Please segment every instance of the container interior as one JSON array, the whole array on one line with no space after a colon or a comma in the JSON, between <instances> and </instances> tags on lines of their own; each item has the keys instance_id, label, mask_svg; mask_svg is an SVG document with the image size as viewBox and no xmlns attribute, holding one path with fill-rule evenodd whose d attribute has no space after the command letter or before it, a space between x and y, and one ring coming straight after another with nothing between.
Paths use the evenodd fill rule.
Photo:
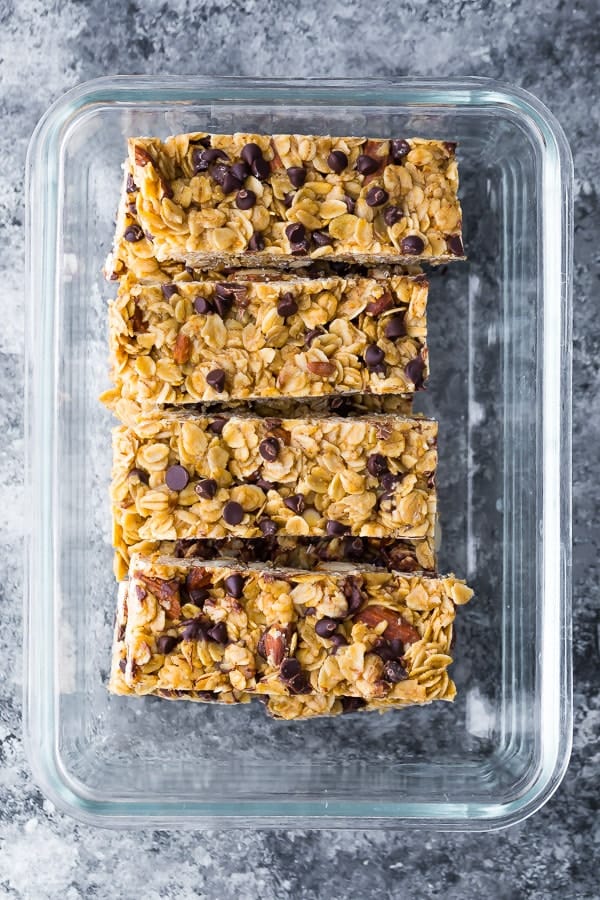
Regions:
<instances>
[{"instance_id":1,"label":"container interior","mask_svg":"<svg viewBox=\"0 0 600 900\"><path fill-rule=\"evenodd\" d=\"M561 738L555 714L540 688L548 661L547 599L542 588L541 518L543 329L544 311L541 197L543 192L543 142L515 113L496 104L393 104L387 98L307 95L297 90L294 99L239 94L223 102L197 96L182 102L90 102L64 123L57 139L56 226L60 238L55 249L53 295L39 299L53 307L46 357L48 414L44 474L52 511L49 632L44 639L51 674L36 702L49 704L48 732L40 752L52 756L61 787L98 815L184 820L200 816L393 816L450 822L488 818L524 800L543 770L554 761ZM116 595L111 566L109 502L111 416L96 400L108 383L106 302L117 288L104 282L100 271L111 242L127 136L158 135L201 129L216 131L294 132L436 137L458 141L465 242L469 261L430 271L429 332L431 375L428 391L417 398L417 409L439 418L440 569L468 578L477 595L458 615L455 660L451 672L459 691L455 704L291 723L270 720L259 705L231 708L162 700L112 697L106 692Z\"/></svg>"}]
</instances>

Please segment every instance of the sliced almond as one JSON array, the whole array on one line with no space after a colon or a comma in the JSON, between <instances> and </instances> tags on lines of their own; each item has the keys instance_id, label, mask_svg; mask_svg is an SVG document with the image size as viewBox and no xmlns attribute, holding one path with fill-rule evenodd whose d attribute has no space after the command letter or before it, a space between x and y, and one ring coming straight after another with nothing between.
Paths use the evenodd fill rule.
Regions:
<instances>
[{"instance_id":1,"label":"sliced almond","mask_svg":"<svg viewBox=\"0 0 600 900\"><path fill-rule=\"evenodd\" d=\"M322 361L313 361L309 360L307 363L307 368L311 373L320 377L328 378L332 376L337 370L334 363Z\"/></svg>"},{"instance_id":2,"label":"sliced almond","mask_svg":"<svg viewBox=\"0 0 600 900\"><path fill-rule=\"evenodd\" d=\"M180 332L177 337L174 348L173 356L174 360L178 365L182 365L188 362L191 354L191 346L192 346L190 338L185 333Z\"/></svg>"}]
</instances>

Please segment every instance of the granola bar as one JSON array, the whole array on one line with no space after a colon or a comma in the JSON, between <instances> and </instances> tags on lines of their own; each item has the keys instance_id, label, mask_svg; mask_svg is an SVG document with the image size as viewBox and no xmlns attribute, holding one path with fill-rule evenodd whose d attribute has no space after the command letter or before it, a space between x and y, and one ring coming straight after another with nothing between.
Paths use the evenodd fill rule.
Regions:
<instances>
[{"instance_id":1,"label":"granola bar","mask_svg":"<svg viewBox=\"0 0 600 900\"><path fill-rule=\"evenodd\" d=\"M211 699L207 693L229 697L232 703L256 694L268 698L271 712L279 717L292 718L349 711L366 703L381 708L454 699L456 689L448 674L455 608L471 599L472 591L454 576L426 577L337 564L324 571L310 573L292 569L273 569L259 565L241 566L222 561L202 562L169 558L135 557L131 565L124 626L117 629L110 688L115 693L157 694L171 698Z\"/></svg>"},{"instance_id":2,"label":"granola bar","mask_svg":"<svg viewBox=\"0 0 600 900\"><path fill-rule=\"evenodd\" d=\"M420 388L427 374L426 320L427 284L423 277L396 276L385 280L337 277L258 282L207 281L146 284L129 276L123 279L116 301L109 305L110 347L115 394L141 403L174 404L265 398L317 397L334 393L406 394Z\"/></svg>"},{"instance_id":3,"label":"granola bar","mask_svg":"<svg viewBox=\"0 0 600 900\"><path fill-rule=\"evenodd\" d=\"M155 258L152 243L142 229L137 214L137 189L128 159L123 166L125 175L118 211L114 242L104 267L105 277L111 281L118 281L129 274L142 283L158 283L165 284L206 279L221 281L225 280L270 281L292 280L298 276L300 270L302 277L323 278L353 274L360 277L383 279L402 274L418 276L423 272L417 264L362 266L326 259L297 260L285 270L263 266L257 267L231 268L220 266L215 269L200 267L194 268L181 262L170 260L159 261Z\"/></svg>"},{"instance_id":4,"label":"granola bar","mask_svg":"<svg viewBox=\"0 0 600 900\"><path fill-rule=\"evenodd\" d=\"M115 429L113 479L111 491L117 552L126 557L129 547L142 541L166 541L182 539L238 537L255 538L267 535L389 537L419 539L432 536L436 504L434 476L437 460L437 423L431 420L374 415L360 418L258 419L250 416L210 417L173 412L150 415Z\"/></svg>"},{"instance_id":5,"label":"granola bar","mask_svg":"<svg viewBox=\"0 0 600 900\"><path fill-rule=\"evenodd\" d=\"M393 140L296 135L210 134L199 132L174 136L163 142L157 138L131 138L127 147L138 222L137 239L151 242L157 261L180 261L192 266L255 265L287 266L322 258L362 264L411 263L422 259L435 263L465 257L461 237L461 208L457 197L458 179L455 144L416 138Z\"/></svg>"}]
</instances>

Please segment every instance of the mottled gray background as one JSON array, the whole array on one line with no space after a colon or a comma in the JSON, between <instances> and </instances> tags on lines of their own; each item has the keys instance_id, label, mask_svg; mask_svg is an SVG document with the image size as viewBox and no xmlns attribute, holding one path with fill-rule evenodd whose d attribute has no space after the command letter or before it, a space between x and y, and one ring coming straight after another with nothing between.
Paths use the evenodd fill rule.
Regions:
<instances>
[{"instance_id":1,"label":"mottled gray background","mask_svg":"<svg viewBox=\"0 0 600 900\"><path fill-rule=\"evenodd\" d=\"M1 267L4 290L0 346L3 383L0 395L0 523L2 532L0 711L0 897L73 900L80 897L211 898L226 900L398 897L496 898L598 897L597 861L600 850L600 758L598 534L598 462L600 393L597 299L599 280L598 222L600 13L596 0L577 3L443 0L382 0L378 4L307 0L296 4L249 2L125 2L110 4L115 15L107 22L104 2L0 0L1 153L0 180ZM525 86L547 103L561 121L571 141L575 160L575 409L574 454L575 739L571 767L557 795L531 821L501 833L479 836L344 832L198 834L158 831L118 834L79 826L56 812L34 787L23 754L21 736L21 549L26 523L22 502L23 274L23 171L27 142L37 120L56 97L78 82L104 74L141 72L264 75L487 75Z\"/></svg>"}]
</instances>

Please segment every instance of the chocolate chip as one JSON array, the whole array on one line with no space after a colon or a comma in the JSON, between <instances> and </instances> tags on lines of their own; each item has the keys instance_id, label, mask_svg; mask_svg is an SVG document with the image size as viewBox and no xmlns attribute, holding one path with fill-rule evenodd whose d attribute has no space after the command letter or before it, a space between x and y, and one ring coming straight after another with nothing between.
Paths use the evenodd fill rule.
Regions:
<instances>
[{"instance_id":1,"label":"chocolate chip","mask_svg":"<svg viewBox=\"0 0 600 900\"><path fill-rule=\"evenodd\" d=\"M208 373L206 377L207 384L212 387L215 391L220 392L224 390L226 375L222 369L215 369Z\"/></svg>"},{"instance_id":2,"label":"chocolate chip","mask_svg":"<svg viewBox=\"0 0 600 900\"><path fill-rule=\"evenodd\" d=\"M356 169L362 176L367 176L375 172L379 169L380 161L368 155L360 155L357 160Z\"/></svg>"},{"instance_id":3,"label":"chocolate chip","mask_svg":"<svg viewBox=\"0 0 600 900\"><path fill-rule=\"evenodd\" d=\"M392 683L397 683L405 680L408 676L403 666L397 660L390 660L384 663L383 672L383 677L385 681Z\"/></svg>"},{"instance_id":4,"label":"chocolate chip","mask_svg":"<svg viewBox=\"0 0 600 900\"><path fill-rule=\"evenodd\" d=\"M255 231L250 239L248 244L248 248L250 251L257 252L264 250L265 244L263 235L259 232Z\"/></svg>"},{"instance_id":5,"label":"chocolate chip","mask_svg":"<svg viewBox=\"0 0 600 900\"><path fill-rule=\"evenodd\" d=\"M188 588L188 595L190 602L199 607L201 607L206 599L210 596L208 590L204 588Z\"/></svg>"},{"instance_id":6,"label":"chocolate chip","mask_svg":"<svg viewBox=\"0 0 600 900\"><path fill-rule=\"evenodd\" d=\"M168 487L174 491L181 491L186 487L189 481L189 475L186 469L180 465L172 465L166 470L165 480Z\"/></svg>"},{"instance_id":7,"label":"chocolate chip","mask_svg":"<svg viewBox=\"0 0 600 900\"><path fill-rule=\"evenodd\" d=\"M138 188L134 181L132 174L128 172L126 183L126 193L132 193L137 192Z\"/></svg>"},{"instance_id":8,"label":"chocolate chip","mask_svg":"<svg viewBox=\"0 0 600 900\"><path fill-rule=\"evenodd\" d=\"M460 235L456 234L446 236L446 241L449 249L452 254L459 257L464 255L464 250L462 241Z\"/></svg>"},{"instance_id":9,"label":"chocolate chip","mask_svg":"<svg viewBox=\"0 0 600 900\"><path fill-rule=\"evenodd\" d=\"M194 299L194 308L197 313L201 315L208 315L214 313L214 309L210 301L203 297L199 296Z\"/></svg>"},{"instance_id":10,"label":"chocolate chip","mask_svg":"<svg viewBox=\"0 0 600 900\"><path fill-rule=\"evenodd\" d=\"M134 225L129 226L124 230L123 235L124 239L129 242L133 243L138 242L143 239L144 233L141 227L136 224L132 224Z\"/></svg>"},{"instance_id":11,"label":"chocolate chip","mask_svg":"<svg viewBox=\"0 0 600 900\"><path fill-rule=\"evenodd\" d=\"M206 619L202 617L198 617L191 620L187 620L182 635L183 639L187 641L195 640L206 637L205 629Z\"/></svg>"},{"instance_id":12,"label":"chocolate chip","mask_svg":"<svg viewBox=\"0 0 600 900\"><path fill-rule=\"evenodd\" d=\"M355 200L349 196L345 195L342 199L346 205L348 213L352 215L355 211Z\"/></svg>"},{"instance_id":13,"label":"chocolate chip","mask_svg":"<svg viewBox=\"0 0 600 900\"><path fill-rule=\"evenodd\" d=\"M379 638L373 646L372 648L372 652L385 662L390 661L394 659L394 654L390 645L384 638Z\"/></svg>"},{"instance_id":14,"label":"chocolate chip","mask_svg":"<svg viewBox=\"0 0 600 900\"><path fill-rule=\"evenodd\" d=\"M137 477L140 482L147 485L149 481L149 477L147 473L143 470L137 467L133 467L128 473L128 477Z\"/></svg>"},{"instance_id":15,"label":"chocolate chip","mask_svg":"<svg viewBox=\"0 0 600 900\"><path fill-rule=\"evenodd\" d=\"M308 238L305 239L297 243L293 243L290 248L292 255L297 256L302 256L306 255L309 251L310 247L310 242Z\"/></svg>"},{"instance_id":16,"label":"chocolate chip","mask_svg":"<svg viewBox=\"0 0 600 900\"><path fill-rule=\"evenodd\" d=\"M285 208L288 209L292 206L295 195L295 192L292 191L285 194L283 199Z\"/></svg>"},{"instance_id":17,"label":"chocolate chip","mask_svg":"<svg viewBox=\"0 0 600 900\"><path fill-rule=\"evenodd\" d=\"M210 176L213 181L217 184L221 186L223 185L226 176L230 169L229 165L222 163L216 163L210 171Z\"/></svg>"},{"instance_id":18,"label":"chocolate chip","mask_svg":"<svg viewBox=\"0 0 600 900\"><path fill-rule=\"evenodd\" d=\"M232 282L220 282L215 285L215 292L216 296L233 304L234 298L235 300L236 287L242 287L236 285Z\"/></svg>"},{"instance_id":19,"label":"chocolate chip","mask_svg":"<svg viewBox=\"0 0 600 900\"><path fill-rule=\"evenodd\" d=\"M285 227L285 233L290 243L291 244L298 243L304 240L306 236L305 226L300 223L291 223Z\"/></svg>"},{"instance_id":20,"label":"chocolate chip","mask_svg":"<svg viewBox=\"0 0 600 900\"><path fill-rule=\"evenodd\" d=\"M337 620L327 617L323 617L315 623L315 630L316 634L324 638L328 638L336 631L338 624Z\"/></svg>"},{"instance_id":21,"label":"chocolate chip","mask_svg":"<svg viewBox=\"0 0 600 900\"><path fill-rule=\"evenodd\" d=\"M330 638L334 655L340 647L347 645L348 643L347 639L343 635L336 632L330 636Z\"/></svg>"},{"instance_id":22,"label":"chocolate chip","mask_svg":"<svg viewBox=\"0 0 600 900\"><path fill-rule=\"evenodd\" d=\"M403 316L394 316L389 318L384 330L385 337L389 340L394 340L407 334L406 327Z\"/></svg>"},{"instance_id":23,"label":"chocolate chip","mask_svg":"<svg viewBox=\"0 0 600 900\"><path fill-rule=\"evenodd\" d=\"M243 179L237 178L231 170L230 168L224 175L221 185L224 193L226 194L240 190L243 184Z\"/></svg>"},{"instance_id":24,"label":"chocolate chip","mask_svg":"<svg viewBox=\"0 0 600 900\"><path fill-rule=\"evenodd\" d=\"M314 242L317 247L328 246L333 245L333 240L327 232L323 231L314 231L312 234L312 238Z\"/></svg>"},{"instance_id":25,"label":"chocolate chip","mask_svg":"<svg viewBox=\"0 0 600 900\"><path fill-rule=\"evenodd\" d=\"M305 617L309 616L313 616L316 615L316 607L312 606L308 606L310 607L306 607L304 613Z\"/></svg>"},{"instance_id":26,"label":"chocolate chip","mask_svg":"<svg viewBox=\"0 0 600 900\"><path fill-rule=\"evenodd\" d=\"M275 438L266 438L259 444L259 452L262 458L268 461L272 461L276 460L279 454L280 446L278 440Z\"/></svg>"},{"instance_id":27,"label":"chocolate chip","mask_svg":"<svg viewBox=\"0 0 600 900\"><path fill-rule=\"evenodd\" d=\"M242 189L238 191L235 202L238 209L243 210L251 209L256 204L256 195L252 190Z\"/></svg>"},{"instance_id":28,"label":"chocolate chip","mask_svg":"<svg viewBox=\"0 0 600 900\"><path fill-rule=\"evenodd\" d=\"M353 616L360 608L364 601L360 588L360 584L355 576L348 576L345 580L342 586L342 590L347 601L348 607L348 617Z\"/></svg>"},{"instance_id":29,"label":"chocolate chip","mask_svg":"<svg viewBox=\"0 0 600 900\"><path fill-rule=\"evenodd\" d=\"M344 539L342 546L342 553L345 558L354 559L361 559L365 553L365 545L363 541L360 537L349 537Z\"/></svg>"},{"instance_id":30,"label":"chocolate chip","mask_svg":"<svg viewBox=\"0 0 600 900\"><path fill-rule=\"evenodd\" d=\"M266 161L262 156L255 159L251 164L252 174L258 179L262 181L268 178L270 174L270 166L268 161Z\"/></svg>"},{"instance_id":31,"label":"chocolate chip","mask_svg":"<svg viewBox=\"0 0 600 900\"><path fill-rule=\"evenodd\" d=\"M216 418L207 424L207 430L216 435L220 435L222 432L227 420L224 418Z\"/></svg>"},{"instance_id":32,"label":"chocolate chip","mask_svg":"<svg viewBox=\"0 0 600 900\"><path fill-rule=\"evenodd\" d=\"M202 480L195 485L195 492L201 497L207 499L213 499L217 493L218 487L217 480L210 478Z\"/></svg>"},{"instance_id":33,"label":"chocolate chip","mask_svg":"<svg viewBox=\"0 0 600 900\"><path fill-rule=\"evenodd\" d=\"M206 134L203 138L198 138L190 139L189 143L192 145L199 145L205 148L209 148L211 145L211 136Z\"/></svg>"},{"instance_id":34,"label":"chocolate chip","mask_svg":"<svg viewBox=\"0 0 600 900\"><path fill-rule=\"evenodd\" d=\"M217 293L214 298L214 305L218 314L219 314L221 318L226 318L233 304L233 296L222 296Z\"/></svg>"},{"instance_id":35,"label":"chocolate chip","mask_svg":"<svg viewBox=\"0 0 600 900\"><path fill-rule=\"evenodd\" d=\"M385 472L381 478L381 484L384 491L388 492L392 492L395 488L398 483L402 480L402 476L388 472Z\"/></svg>"},{"instance_id":36,"label":"chocolate chip","mask_svg":"<svg viewBox=\"0 0 600 900\"><path fill-rule=\"evenodd\" d=\"M298 306L293 294L290 292L285 292L277 304L277 312L282 318L286 318L297 313L298 309Z\"/></svg>"},{"instance_id":37,"label":"chocolate chip","mask_svg":"<svg viewBox=\"0 0 600 900\"><path fill-rule=\"evenodd\" d=\"M277 531L277 524L267 517L263 517L258 523L258 526L261 531L265 537L269 537L275 535Z\"/></svg>"},{"instance_id":38,"label":"chocolate chip","mask_svg":"<svg viewBox=\"0 0 600 900\"><path fill-rule=\"evenodd\" d=\"M330 152L327 159L327 164L336 174L340 174L348 165L348 159L345 153L339 150L335 150Z\"/></svg>"},{"instance_id":39,"label":"chocolate chip","mask_svg":"<svg viewBox=\"0 0 600 900\"><path fill-rule=\"evenodd\" d=\"M330 519L326 524L326 531L327 535L332 537L343 536L350 532L350 526L344 525L338 521Z\"/></svg>"},{"instance_id":40,"label":"chocolate chip","mask_svg":"<svg viewBox=\"0 0 600 900\"><path fill-rule=\"evenodd\" d=\"M301 667L299 661L292 657L287 657L282 662L280 668L280 674L282 678L287 680L301 673Z\"/></svg>"},{"instance_id":41,"label":"chocolate chip","mask_svg":"<svg viewBox=\"0 0 600 900\"><path fill-rule=\"evenodd\" d=\"M121 659L119 662L119 667L120 671L124 673L126 670L127 662L126 664L126 659Z\"/></svg>"},{"instance_id":42,"label":"chocolate chip","mask_svg":"<svg viewBox=\"0 0 600 900\"><path fill-rule=\"evenodd\" d=\"M373 476L379 478L389 471L388 460L383 454L375 453L369 456L367 460L367 471Z\"/></svg>"},{"instance_id":43,"label":"chocolate chip","mask_svg":"<svg viewBox=\"0 0 600 900\"><path fill-rule=\"evenodd\" d=\"M411 149L410 144L405 140L401 139L391 140L390 153L392 159L395 164L400 164L403 158L408 155Z\"/></svg>"},{"instance_id":44,"label":"chocolate chip","mask_svg":"<svg viewBox=\"0 0 600 900\"><path fill-rule=\"evenodd\" d=\"M423 239L416 235L408 235L401 240L401 253L408 255L418 255L423 252L425 245Z\"/></svg>"},{"instance_id":45,"label":"chocolate chip","mask_svg":"<svg viewBox=\"0 0 600 900\"><path fill-rule=\"evenodd\" d=\"M303 493L299 493L284 499L284 505L296 514L300 514L304 511L305 507L305 499Z\"/></svg>"},{"instance_id":46,"label":"chocolate chip","mask_svg":"<svg viewBox=\"0 0 600 900\"><path fill-rule=\"evenodd\" d=\"M309 348L313 340L322 335L325 334L325 330L321 326L310 330L306 333L305 338L305 345Z\"/></svg>"},{"instance_id":47,"label":"chocolate chip","mask_svg":"<svg viewBox=\"0 0 600 900\"><path fill-rule=\"evenodd\" d=\"M307 173L306 169L301 166L295 166L287 168L287 174L292 186L298 189L302 187L306 181Z\"/></svg>"},{"instance_id":48,"label":"chocolate chip","mask_svg":"<svg viewBox=\"0 0 600 900\"><path fill-rule=\"evenodd\" d=\"M239 525L244 516L244 509L240 504L234 501L230 501L225 504L222 515L226 523L233 526Z\"/></svg>"},{"instance_id":49,"label":"chocolate chip","mask_svg":"<svg viewBox=\"0 0 600 900\"><path fill-rule=\"evenodd\" d=\"M342 705L343 713L349 713L353 712L362 708L366 705L366 700L362 698L358 697L339 697Z\"/></svg>"},{"instance_id":50,"label":"chocolate chip","mask_svg":"<svg viewBox=\"0 0 600 900\"><path fill-rule=\"evenodd\" d=\"M366 193L366 203L371 207L376 207L385 204L389 198L388 193L382 188L374 186Z\"/></svg>"},{"instance_id":51,"label":"chocolate chip","mask_svg":"<svg viewBox=\"0 0 600 900\"><path fill-rule=\"evenodd\" d=\"M236 599L240 599L243 595L244 583L244 579L240 573L234 573L226 578L224 582L224 588L229 595Z\"/></svg>"},{"instance_id":52,"label":"chocolate chip","mask_svg":"<svg viewBox=\"0 0 600 900\"><path fill-rule=\"evenodd\" d=\"M245 145L244 146L241 151L241 158L250 166L257 159L262 158L262 149L255 143L252 142Z\"/></svg>"},{"instance_id":53,"label":"chocolate chip","mask_svg":"<svg viewBox=\"0 0 600 900\"><path fill-rule=\"evenodd\" d=\"M405 372L407 376L414 384L417 390L422 387L424 380L424 376L425 362L422 356L420 354L405 366Z\"/></svg>"},{"instance_id":54,"label":"chocolate chip","mask_svg":"<svg viewBox=\"0 0 600 900\"><path fill-rule=\"evenodd\" d=\"M223 622L219 622L207 630L207 636L216 643L225 644L228 642L228 636L226 624Z\"/></svg>"},{"instance_id":55,"label":"chocolate chip","mask_svg":"<svg viewBox=\"0 0 600 900\"><path fill-rule=\"evenodd\" d=\"M217 702L219 698L219 694L215 692L209 691L198 691L194 693L196 697L204 702ZM181 695L185 695L186 692L182 691L179 692L175 691L173 693ZM235 702L240 702L236 700Z\"/></svg>"},{"instance_id":56,"label":"chocolate chip","mask_svg":"<svg viewBox=\"0 0 600 900\"><path fill-rule=\"evenodd\" d=\"M227 153L224 150L216 148L206 148L201 151L201 157L202 165L207 166L219 160L223 160L229 163L229 158Z\"/></svg>"},{"instance_id":57,"label":"chocolate chip","mask_svg":"<svg viewBox=\"0 0 600 900\"><path fill-rule=\"evenodd\" d=\"M248 164L244 161L234 163L231 167L231 173L239 180L243 183L246 178L250 175L250 169Z\"/></svg>"},{"instance_id":58,"label":"chocolate chip","mask_svg":"<svg viewBox=\"0 0 600 900\"><path fill-rule=\"evenodd\" d=\"M403 218L403 214L401 209L396 206L390 205L385 209L383 216L385 224L389 227L392 226Z\"/></svg>"},{"instance_id":59,"label":"chocolate chip","mask_svg":"<svg viewBox=\"0 0 600 900\"><path fill-rule=\"evenodd\" d=\"M304 694L311 693L312 691L307 675L303 672L286 682L286 686L292 695Z\"/></svg>"},{"instance_id":60,"label":"chocolate chip","mask_svg":"<svg viewBox=\"0 0 600 900\"><path fill-rule=\"evenodd\" d=\"M157 648L159 653L164 654L170 653L175 647L178 643L178 638L174 636L168 635L160 635L156 641Z\"/></svg>"},{"instance_id":61,"label":"chocolate chip","mask_svg":"<svg viewBox=\"0 0 600 900\"><path fill-rule=\"evenodd\" d=\"M161 290L165 300L169 300L173 296L178 294L178 289L176 284L161 284Z\"/></svg>"},{"instance_id":62,"label":"chocolate chip","mask_svg":"<svg viewBox=\"0 0 600 900\"><path fill-rule=\"evenodd\" d=\"M228 158L227 154L222 150L213 148L203 149L202 150L195 148L192 153L192 164L194 173L205 171L209 168L210 164L219 159L227 160Z\"/></svg>"},{"instance_id":63,"label":"chocolate chip","mask_svg":"<svg viewBox=\"0 0 600 900\"><path fill-rule=\"evenodd\" d=\"M367 348L364 355L365 362L369 370L374 370L378 368L384 360L385 356L384 352L377 344L370 344Z\"/></svg>"},{"instance_id":64,"label":"chocolate chip","mask_svg":"<svg viewBox=\"0 0 600 900\"><path fill-rule=\"evenodd\" d=\"M264 491L267 492L273 488L274 484L261 477L258 477L255 482L256 485Z\"/></svg>"}]
</instances>

